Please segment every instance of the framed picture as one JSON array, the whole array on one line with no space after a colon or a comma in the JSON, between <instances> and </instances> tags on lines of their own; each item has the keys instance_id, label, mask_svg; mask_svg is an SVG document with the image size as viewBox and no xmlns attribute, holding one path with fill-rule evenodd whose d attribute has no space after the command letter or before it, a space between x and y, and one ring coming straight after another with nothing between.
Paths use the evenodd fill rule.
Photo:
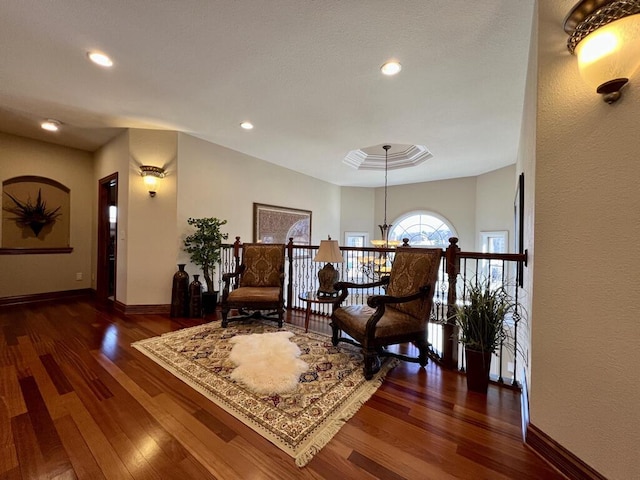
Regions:
<instances>
[{"instance_id":1,"label":"framed picture","mask_svg":"<svg viewBox=\"0 0 640 480\"><path fill-rule=\"evenodd\" d=\"M254 227L253 234L253 238L254 242L267 243L288 243L290 238L293 238L293 243L297 245L310 245L311 239L311 211L278 206L254 203L253 208Z\"/></svg>"},{"instance_id":2,"label":"framed picture","mask_svg":"<svg viewBox=\"0 0 640 480\"><path fill-rule=\"evenodd\" d=\"M514 230L515 234L515 245L516 253L523 254L524 252L524 227L523 223L524 211L524 173L520 173L516 189L516 193L514 201L514 216L515 226ZM517 280L518 286L523 287L524 262L519 262L517 268Z\"/></svg>"}]
</instances>

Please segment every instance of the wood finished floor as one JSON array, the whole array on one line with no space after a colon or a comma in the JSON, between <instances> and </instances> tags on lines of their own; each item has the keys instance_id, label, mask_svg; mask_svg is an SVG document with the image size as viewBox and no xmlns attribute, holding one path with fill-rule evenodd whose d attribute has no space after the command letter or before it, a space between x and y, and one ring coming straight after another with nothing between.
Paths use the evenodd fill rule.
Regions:
<instances>
[{"instance_id":1,"label":"wood finished floor","mask_svg":"<svg viewBox=\"0 0 640 480\"><path fill-rule=\"evenodd\" d=\"M424 369L405 363L390 372L383 385L304 469L296 467L292 458L131 347L132 342L203 322L191 319L173 319L160 315L119 316L97 308L91 301L75 300L0 309L0 479L376 479L564 479L522 444L518 392L491 386L488 395L467 394L463 377L430 364ZM310 329L328 331L327 319L313 316ZM303 326L303 314L290 314L289 321Z\"/></svg>"}]
</instances>

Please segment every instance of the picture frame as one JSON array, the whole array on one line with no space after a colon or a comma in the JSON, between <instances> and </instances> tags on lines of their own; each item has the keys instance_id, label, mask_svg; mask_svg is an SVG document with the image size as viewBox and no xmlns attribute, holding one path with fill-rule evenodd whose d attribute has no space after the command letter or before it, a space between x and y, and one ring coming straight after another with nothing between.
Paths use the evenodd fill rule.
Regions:
<instances>
[{"instance_id":1,"label":"picture frame","mask_svg":"<svg viewBox=\"0 0 640 480\"><path fill-rule=\"evenodd\" d=\"M524 190L525 186L524 179L524 173L521 173L518 178L514 203L514 235L515 239L514 244L516 253L523 254L524 252L524 226L523 222L524 214ZM517 283L519 287L523 287L524 262L518 262L517 267Z\"/></svg>"},{"instance_id":2,"label":"picture frame","mask_svg":"<svg viewBox=\"0 0 640 480\"><path fill-rule=\"evenodd\" d=\"M253 203L253 219L254 223L253 236L253 241L259 243L282 243L287 244L292 237L295 245L311 245L311 238L312 212L308 210L257 203Z\"/></svg>"}]
</instances>

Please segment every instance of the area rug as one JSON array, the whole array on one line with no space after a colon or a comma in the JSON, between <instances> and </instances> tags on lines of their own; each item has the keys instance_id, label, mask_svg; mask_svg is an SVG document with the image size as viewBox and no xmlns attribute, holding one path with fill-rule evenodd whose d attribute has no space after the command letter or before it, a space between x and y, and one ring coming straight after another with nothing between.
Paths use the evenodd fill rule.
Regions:
<instances>
[{"instance_id":1,"label":"area rug","mask_svg":"<svg viewBox=\"0 0 640 480\"><path fill-rule=\"evenodd\" d=\"M236 322L225 328L218 321L135 342L132 346L172 373L294 458L296 465L301 467L307 464L320 449L325 446L339 430L373 394L381 384L386 374L398 361L389 358L371 381L364 380L362 354L359 348L343 343L334 348L329 336L312 332L305 333L303 329L287 324L280 330L273 324L258 322ZM297 388L289 393L259 394L230 378L237 365L228 358L234 345L230 340L235 336L277 332L288 331L294 334L289 338L301 351L299 359L307 363L308 367L299 377Z\"/></svg>"}]
</instances>

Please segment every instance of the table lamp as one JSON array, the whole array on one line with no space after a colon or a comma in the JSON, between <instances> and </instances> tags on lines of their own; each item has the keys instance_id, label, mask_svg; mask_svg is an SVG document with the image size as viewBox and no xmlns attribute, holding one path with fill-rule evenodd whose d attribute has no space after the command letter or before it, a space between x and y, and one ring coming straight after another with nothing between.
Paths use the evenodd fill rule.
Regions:
<instances>
[{"instance_id":1,"label":"table lamp","mask_svg":"<svg viewBox=\"0 0 640 480\"><path fill-rule=\"evenodd\" d=\"M339 272L333 267L332 263L342 263L344 260L337 241L332 240L329 235L328 240L322 240L317 253L313 260L315 262L326 262L324 267L318 271L318 275L319 287L317 293L318 297L337 296L338 292L333 286L339 279Z\"/></svg>"}]
</instances>

